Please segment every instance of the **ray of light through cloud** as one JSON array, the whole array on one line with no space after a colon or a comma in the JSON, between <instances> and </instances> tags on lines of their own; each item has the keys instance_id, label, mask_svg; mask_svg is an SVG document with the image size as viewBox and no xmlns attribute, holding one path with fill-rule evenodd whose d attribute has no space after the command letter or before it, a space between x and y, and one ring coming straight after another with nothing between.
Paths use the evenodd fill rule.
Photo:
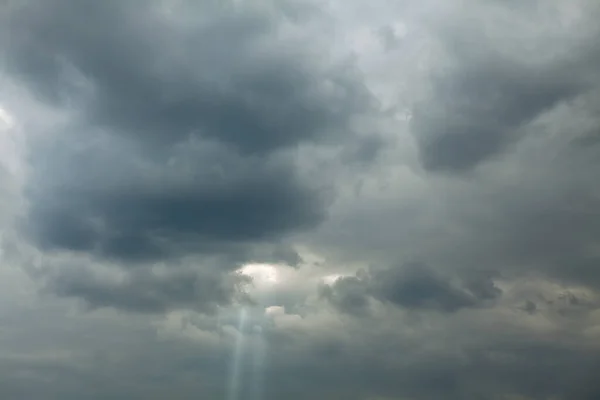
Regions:
<instances>
[{"instance_id":1,"label":"ray of light through cloud","mask_svg":"<svg viewBox=\"0 0 600 400\"><path fill-rule=\"evenodd\" d=\"M242 307L239 312L237 334L234 352L232 358L233 368L231 374L229 399L245 398L259 400L264 399L265 377L267 365L267 343L263 334L264 324L262 313L258 313L256 309L260 310L276 301L275 296L268 291L280 282L278 266L266 263L250 263L241 267L238 271L242 274L249 276L252 280L253 286L256 290L253 294L256 304L254 308L250 310L246 307ZM251 381L242 383L243 377ZM243 387L245 395L240 398ZM243 371L244 367L249 368L251 371Z\"/></svg>"},{"instance_id":2,"label":"ray of light through cloud","mask_svg":"<svg viewBox=\"0 0 600 400\"><path fill-rule=\"evenodd\" d=\"M229 381L228 398L230 400L239 400L243 397L241 392L243 385L243 369L245 349L247 316L247 312L246 308L242 308L239 312L237 329L236 334L234 349L231 362L231 369Z\"/></svg>"}]
</instances>

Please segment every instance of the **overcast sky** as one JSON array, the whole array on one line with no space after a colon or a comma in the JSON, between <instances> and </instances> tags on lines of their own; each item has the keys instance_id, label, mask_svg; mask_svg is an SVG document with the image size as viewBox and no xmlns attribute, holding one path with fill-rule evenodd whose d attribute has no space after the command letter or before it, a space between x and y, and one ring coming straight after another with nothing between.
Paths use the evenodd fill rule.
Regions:
<instances>
[{"instance_id":1,"label":"overcast sky","mask_svg":"<svg viewBox=\"0 0 600 400\"><path fill-rule=\"evenodd\" d=\"M322 400L592 400L600 398L600 99L600 4L595 0L313 0L0 0L0 398L10 400L143 399Z\"/></svg>"}]
</instances>

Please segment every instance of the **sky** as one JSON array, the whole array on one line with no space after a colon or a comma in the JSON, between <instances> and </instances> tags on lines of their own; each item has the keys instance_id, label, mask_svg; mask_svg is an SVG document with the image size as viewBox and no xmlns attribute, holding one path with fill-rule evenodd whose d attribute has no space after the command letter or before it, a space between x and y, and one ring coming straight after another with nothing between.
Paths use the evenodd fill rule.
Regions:
<instances>
[{"instance_id":1,"label":"sky","mask_svg":"<svg viewBox=\"0 0 600 400\"><path fill-rule=\"evenodd\" d=\"M600 398L600 185L600 3L594 0L319 0L0 0L0 399L69 399L384 400L590 400Z\"/></svg>"}]
</instances>

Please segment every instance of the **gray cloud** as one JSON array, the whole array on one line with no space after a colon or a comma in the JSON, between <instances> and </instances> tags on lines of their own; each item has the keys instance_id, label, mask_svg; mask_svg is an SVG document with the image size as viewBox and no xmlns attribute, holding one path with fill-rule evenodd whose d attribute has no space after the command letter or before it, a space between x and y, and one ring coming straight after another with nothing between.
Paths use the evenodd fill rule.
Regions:
<instances>
[{"instance_id":1,"label":"gray cloud","mask_svg":"<svg viewBox=\"0 0 600 400\"><path fill-rule=\"evenodd\" d=\"M119 148L119 139L108 137L105 146L91 145L82 151L59 143L48 150L51 160L33 160L38 172L29 190L33 202L26 228L41 246L48 249L63 249L89 252L105 258L129 261L159 259L189 252L217 252L240 243L277 239L291 231L313 226L322 219L325 198L317 191L301 181L287 163L278 160L268 161L261 158L241 159L217 145L200 145L195 149L171 153L172 161L163 166L136 149Z\"/></svg>"},{"instance_id":2,"label":"gray cloud","mask_svg":"<svg viewBox=\"0 0 600 400\"><path fill-rule=\"evenodd\" d=\"M218 306L228 306L240 291L239 286L249 283L248 279L240 275L232 275L224 279L218 274L211 274L190 270L178 270L158 272L143 270L138 270L119 278L108 279L94 275L94 271L80 267L67 273L63 270L58 276L47 283L47 289L62 296L80 298L84 300L89 308L94 309L108 307L114 307L125 311L147 313L163 313L175 309L184 308L193 309L201 312L214 313Z\"/></svg>"},{"instance_id":3,"label":"gray cloud","mask_svg":"<svg viewBox=\"0 0 600 400\"><path fill-rule=\"evenodd\" d=\"M390 303L407 309L424 310L430 309L445 312L454 312L462 308L479 306L500 296L502 292L491 279L472 279L468 282L455 283L451 282L450 277L446 277L424 264L418 263L411 263L401 266L396 266L385 269L373 269L368 272L360 272L355 276L338 278L331 286L326 285L321 289L321 296L327 299L335 306L343 312L354 313L364 312L368 309L370 297L380 301Z\"/></svg>"},{"instance_id":4,"label":"gray cloud","mask_svg":"<svg viewBox=\"0 0 600 400\"><path fill-rule=\"evenodd\" d=\"M430 93L414 107L411 128L419 145L421 162L427 171L465 172L485 161L503 153L527 132L523 130L528 124L552 109L575 98L589 89L590 77L596 75L591 65L589 42L594 44L595 37L581 37L564 32L567 39L560 37L565 43L551 43L537 37L520 39L531 46L536 46L540 49L532 54L523 54L522 43L507 43L507 36L493 32L486 34L487 25L484 21L458 26L471 12L465 14L441 29L441 42L446 54L439 67L433 71L429 81ZM526 36L532 34L518 25L525 15L511 14L516 21L514 29ZM482 3L480 12L499 13L496 8ZM562 49L547 57L547 46L560 45ZM496 23L504 21L500 18L487 17Z\"/></svg>"},{"instance_id":5,"label":"gray cloud","mask_svg":"<svg viewBox=\"0 0 600 400\"><path fill-rule=\"evenodd\" d=\"M319 288L319 295L327 300L342 312L352 314L360 314L368 312L369 300L368 287L365 282L357 277L351 276L349 277L340 277L331 285L322 284Z\"/></svg>"},{"instance_id":6,"label":"gray cloud","mask_svg":"<svg viewBox=\"0 0 600 400\"><path fill-rule=\"evenodd\" d=\"M302 1L251 2L105 1L11 1L0 13L0 71L12 89L0 92L0 105L15 121L13 133L27 143L27 155L2 174L2 210L0 288L0 397L12 398L231 398L232 376L239 376L240 397L250 400L287 399L413 400L462 399L495 400L598 399L600 275L598 271L598 92L598 4L592 0L507 2L470 0L458 2L435 0L372 3L333 0L321 9ZM234 271L247 262L257 263L256 283ZM367 86L390 113L377 114ZM262 272L261 262L293 265ZM389 27L404 27L401 40ZM0 142L2 158L13 150ZM351 63L336 63L351 52ZM403 264L398 260L421 260L420 264ZM87 307L72 307L74 298Z\"/></svg>"},{"instance_id":7,"label":"gray cloud","mask_svg":"<svg viewBox=\"0 0 600 400\"><path fill-rule=\"evenodd\" d=\"M375 272L373 277L374 283L371 289L376 298L409 308L430 308L448 312L452 312L465 307L474 306L477 302L477 297L470 294L462 288L455 287L446 278L439 276L424 264L409 264L399 268L394 268Z\"/></svg>"},{"instance_id":8,"label":"gray cloud","mask_svg":"<svg viewBox=\"0 0 600 400\"><path fill-rule=\"evenodd\" d=\"M345 147L357 154L346 161L370 162L381 145L357 135L350 123L358 116L376 111L371 96L352 66L320 61L301 43L282 39L286 25L292 26L320 14L318 8L287 1L269 8L189 2L168 6L156 0L141 7L131 2L57 1L13 5L6 25L6 71L47 105L68 115L67 122L50 128L29 147L30 174L25 192L30 207L20 224L20 233L49 257L71 252L91 262L109 262L125 269L171 260L174 266L181 257L201 255L194 271L160 277L143 272L126 272L128 278L116 284L97 280L94 274L65 268L46 285L61 295L82 298L93 307L110 306L130 310L161 312L176 308L206 309L229 302L236 290L218 290L226 275L245 261L285 261L297 265L302 259L288 248L287 237L318 225L325 218L331 195L325 174L316 180L305 176L296 151L301 146ZM220 271L202 276L204 257L221 256Z\"/></svg>"},{"instance_id":9,"label":"gray cloud","mask_svg":"<svg viewBox=\"0 0 600 400\"><path fill-rule=\"evenodd\" d=\"M243 153L265 153L305 141L326 138L328 133L345 134L349 117L366 109L369 99L367 93L351 74L341 69L322 70L299 60L300 54L277 53L278 43L272 32L278 29L277 20L259 12L227 13L232 4L225 3L223 7L186 5L185 11L206 14L190 28L183 16L171 18L161 12L160 3L154 1L143 8L117 1L72 3L58 0L26 7L11 18L14 42L10 56L16 74L50 100L61 99L63 103L78 102L90 124L163 146L179 142L191 135L199 135L227 143ZM276 8L276 12L285 18L285 8Z\"/></svg>"},{"instance_id":10,"label":"gray cloud","mask_svg":"<svg viewBox=\"0 0 600 400\"><path fill-rule=\"evenodd\" d=\"M10 20L9 66L16 76L54 106L75 108L77 122L54 140L38 143L32 156L33 174L28 191L32 206L24 228L42 248L90 252L104 258L129 261L158 259L191 251L220 251L238 243L275 240L289 233L316 225L324 216L326 201L317 186L298 178L291 155L278 152L306 142L348 137L350 119L371 108L369 95L355 75L341 68L320 67L298 52L276 52L280 45L272 31L278 28L278 21L259 11L227 12L233 4L197 6L185 3L183 11L207 14L189 27L183 13L172 16L156 2L141 8L127 2L82 2L75 5L59 0L52 2L35 2L15 9ZM275 10L282 17L302 17L288 14L304 10L284 4Z\"/></svg>"},{"instance_id":11,"label":"gray cloud","mask_svg":"<svg viewBox=\"0 0 600 400\"><path fill-rule=\"evenodd\" d=\"M335 393L347 393L352 398L396 398L435 399L440 398L461 399L466 397L488 399L517 397L539 399L554 395L560 398L567 398L578 393L593 393L598 389L590 382L594 372L597 347L584 339L577 344L567 338L580 337L577 319L569 318L559 338L552 334L552 328L546 324L549 318L558 323L549 313L540 318L521 313L512 313L503 305L497 304L485 309L468 308L457 314L419 314L415 319L413 314L397 312L369 316L369 320L354 317L339 324L339 316L330 320L331 330L311 326L318 321L327 326L327 319L306 317L304 324L313 328L302 334L294 331L293 340L301 350L279 355L278 361L295 372L287 375L278 385L286 385L281 394L300 378L319 380L319 376L329 377L320 384L321 388L343 387ZM316 339L312 335L321 329L325 331ZM310 394L310 387L305 388L303 394ZM343 373L336 370L335 366L342 366Z\"/></svg>"},{"instance_id":12,"label":"gray cloud","mask_svg":"<svg viewBox=\"0 0 600 400\"><path fill-rule=\"evenodd\" d=\"M581 90L580 85L569 75L568 70L556 72L518 66L503 60L496 60L486 54L485 59L476 65L464 65L434 83L433 100L420 105L414 111L413 129L421 148L421 157L424 167L429 170L439 170L460 171L467 170L505 150L507 146L519 138L519 128L531 121L536 117L563 101L567 101Z\"/></svg>"}]
</instances>

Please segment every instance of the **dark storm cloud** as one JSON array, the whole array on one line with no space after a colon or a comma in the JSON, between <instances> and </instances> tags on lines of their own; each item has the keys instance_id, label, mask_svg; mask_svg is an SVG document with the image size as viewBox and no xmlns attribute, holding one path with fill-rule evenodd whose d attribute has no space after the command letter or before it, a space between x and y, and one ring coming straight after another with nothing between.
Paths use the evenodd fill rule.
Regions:
<instances>
[{"instance_id":1,"label":"dark storm cloud","mask_svg":"<svg viewBox=\"0 0 600 400\"><path fill-rule=\"evenodd\" d=\"M518 138L518 128L530 121L556 104L569 98L578 88L569 83L559 82L552 76L544 77L544 73L537 70L502 71L512 66L500 65L477 66L471 71L468 67L449 77L445 77L435 84L433 103L422 104L414 113L413 128L421 147L421 156L424 167L429 170L442 170L457 171L468 170L483 161L505 150L508 145Z\"/></svg>"},{"instance_id":2,"label":"dark storm cloud","mask_svg":"<svg viewBox=\"0 0 600 400\"><path fill-rule=\"evenodd\" d=\"M413 107L412 130L419 145L421 161L425 169L432 171L465 172L486 160L502 153L525 133L521 129L535 119L560 104L569 101L586 90L588 81L580 75L590 73L588 54L582 54L575 48L567 56L553 58L549 61L539 61L506 54L497 49L498 45L479 31L484 29L483 25L467 32L457 28L442 40L450 55L449 65L435 72L431 81L431 91L426 100Z\"/></svg>"},{"instance_id":3,"label":"dark storm cloud","mask_svg":"<svg viewBox=\"0 0 600 400\"><path fill-rule=\"evenodd\" d=\"M243 153L263 153L309 140L317 140L344 133L350 115L365 109L368 96L351 74L340 69L332 71L314 69L291 51L277 51L277 19L255 11L236 11L226 2L221 6L188 5L185 11L203 15L191 21L180 15L170 18L163 14L155 1L139 7L132 2L72 2L57 0L29 5L11 19L13 40L9 59L16 74L48 100L60 99L62 103L81 102L85 116L90 123L163 146L170 145L195 134L225 142ZM276 9L282 18L286 17L283 9Z\"/></svg>"},{"instance_id":4,"label":"dark storm cloud","mask_svg":"<svg viewBox=\"0 0 600 400\"><path fill-rule=\"evenodd\" d=\"M72 268L57 269L56 276L46 279L48 288L63 296L79 297L92 307L114 307L130 311L161 312L183 307L207 312L217 305L227 305L239 288L222 275L248 261L281 262L296 265L302 261L299 255L283 241L286 234L313 226L322 219L324 203L322 195L296 177L289 165L280 161L231 157L218 146L202 145L203 151L187 150L174 156L176 162L167 167L153 164L129 149L120 157L120 150L113 151L93 146L81 152L67 146L53 152L47 165L42 158L33 163L43 172L35 174L29 193L33 202L23 230L49 255L61 250L90 255L97 260L115 262L127 269L169 259L174 269L180 268L173 260L193 254L200 255L194 268L159 277L141 270L128 271L123 282L97 280L92 271L82 275ZM219 264L208 274L205 256L220 256ZM110 137L109 144L114 145L120 142ZM54 180L45 180L45 176L52 176ZM57 155L60 163L54 162Z\"/></svg>"},{"instance_id":5,"label":"dark storm cloud","mask_svg":"<svg viewBox=\"0 0 600 400\"><path fill-rule=\"evenodd\" d=\"M50 0L12 5L6 27L6 70L46 104L69 117L67 122L33 142L29 150L30 174L26 187L29 208L19 231L49 256L70 253L97 261L114 263L125 269L199 254L197 271L203 270L203 257L221 256L221 274L237 269L244 261L283 261L296 266L302 259L284 243L289 235L317 226L324 218L331 198L327 182L305 179L294 151L301 145L348 146L363 163L379 149L358 136L351 125L354 116L374 112L372 99L353 66L320 61L303 42L285 38L284 30L318 14L318 9L292 1L254 7L233 2L159 2ZM82 298L93 307L113 306L121 309L158 312L180 307L203 310L215 304L226 304L234 292L197 284L202 278L181 275L158 278L141 272L127 272L127 280L112 285L89 276L70 275L74 270L65 268L47 284L61 295ZM206 282L222 282L216 273ZM254 251L261 246L271 247L265 251Z\"/></svg>"},{"instance_id":6,"label":"dark storm cloud","mask_svg":"<svg viewBox=\"0 0 600 400\"><path fill-rule=\"evenodd\" d=\"M375 297L383 301L387 301L402 307L420 309L435 309L447 312L453 312L461 308L477 305L477 298L471 295L462 288L456 287L446 278L437 274L424 264L409 264L402 267L376 271L373 275L371 291Z\"/></svg>"},{"instance_id":7,"label":"dark storm cloud","mask_svg":"<svg viewBox=\"0 0 600 400\"><path fill-rule=\"evenodd\" d=\"M342 312L352 314L361 314L368 311L369 303L368 288L364 281L354 276L348 277L341 277L335 281L333 285L321 285L319 288L319 295L323 298L327 299L330 303Z\"/></svg>"},{"instance_id":8,"label":"dark storm cloud","mask_svg":"<svg viewBox=\"0 0 600 400\"><path fill-rule=\"evenodd\" d=\"M595 0L461 1L366 2L334 0L330 6L344 15L330 20L336 44L361 47L357 56L379 86L399 84L422 102L414 109L411 133L404 120L377 121L392 126L397 140L381 141L367 129L358 136L351 115L370 108L352 71L326 67L304 47L319 48L325 34L303 39L312 26L299 26L280 36L280 24L296 23L317 10L289 8L287 2L253 2L248 9L220 1L192 1L167 11L154 2L40 0L12 3L9 72L68 122L47 132L28 132L27 213L19 235L2 231L2 241L15 239L14 250L2 245L0 280L0 393L9 398L226 398L230 382L229 368L236 353L244 398L255 400L248 389L263 381L262 399L437 400L485 400L598 399L600 391L594 380L599 372L600 236L597 133L599 128L597 54L587 55L598 18L582 5ZM440 39L449 55L420 58L421 32L420 11L447 21ZM232 272L247 262L290 264L299 268L277 268L279 280L240 291L250 280ZM392 26L401 18L408 34L395 49L390 36L385 60L369 57L380 50L365 36L390 35L379 26ZM69 303L46 296L41 304L32 294L38 283L52 293L81 300L90 309L112 308L129 312L77 313ZM409 83L403 63L445 72L432 81ZM367 265L379 265L319 287L320 299L313 298L315 283L327 275ZM464 173L460 177L414 171L412 139L416 137L426 171ZM321 179L333 178L341 189L334 204ZM240 324L236 300L245 303L246 325ZM487 18L500 9L507 18L497 25ZM33 112L15 117L17 122L42 118ZM449 32L448 26L466 31L481 23L466 36ZM17 279L14 265L32 272ZM278 3L268 13L261 9L264 3ZM547 19L559 7L561 21ZM545 53L537 44L546 41L552 51ZM424 263L396 264L397 260L420 260ZM381 60L394 74L378 69Z\"/></svg>"},{"instance_id":9,"label":"dark storm cloud","mask_svg":"<svg viewBox=\"0 0 600 400\"><path fill-rule=\"evenodd\" d=\"M91 309L111 307L126 311L146 313L163 313L171 310L184 308L209 313L214 312L218 306L225 306L230 304L240 291L240 286L250 282L246 277L239 275L233 275L223 278L218 274L212 274L183 269L176 269L159 273L146 270L137 270L118 279L109 279L94 274L93 270L81 266L66 273L65 270L47 283L47 289L61 296L79 298L84 300L86 305Z\"/></svg>"},{"instance_id":10,"label":"dark storm cloud","mask_svg":"<svg viewBox=\"0 0 600 400\"><path fill-rule=\"evenodd\" d=\"M442 275L426 265L419 263L411 263L399 266L384 269L371 269L368 274L363 272L354 276L338 278L332 285L320 287L321 296L329 300L332 304L343 312L354 313L360 313L367 310L370 297L380 301L409 309L422 310L436 310L444 312L454 312L462 308L480 306L495 299L501 295L501 290L495 286L491 279L471 279L466 282L453 283L449 277Z\"/></svg>"},{"instance_id":11,"label":"dark storm cloud","mask_svg":"<svg viewBox=\"0 0 600 400\"><path fill-rule=\"evenodd\" d=\"M11 22L10 65L14 74L53 105L78 110L77 123L56 142L38 146L33 154L33 178L28 187L32 205L26 229L43 248L91 252L102 257L126 260L149 260L171 255L175 250L190 251L190 241L200 250L215 249L233 243L275 239L296 230L313 226L323 218L325 204L321 192L296 176L292 158L274 153L307 141L318 141L351 135L348 124L353 115L370 109L368 94L353 74L342 68L322 68L292 51L278 51L277 18L250 9L234 11L230 4L200 6L187 3L188 11L203 15L190 21L180 14L171 17L153 1L140 8L131 2L58 1L32 2L15 9ZM285 19L296 7L284 7L276 10Z\"/></svg>"},{"instance_id":12,"label":"dark storm cloud","mask_svg":"<svg viewBox=\"0 0 600 400\"><path fill-rule=\"evenodd\" d=\"M39 159L32 162L38 169L29 196L35 200L31 207L27 229L41 246L47 249L64 249L89 252L107 258L132 261L157 259L192 251L219 251L237 243L277 240L288 232L313 226L323 217L324 196L301 181L284 161L267 161L261 158L237 158L221 146L204 144L197 150L190 144L185 151L172 153L173 162L159 165L134 149L119 148L120 141L109 137L104 147L91 144L87 149L79 150L62 143L47 149L49 160Z\"/></svg>"}]
</instances>

